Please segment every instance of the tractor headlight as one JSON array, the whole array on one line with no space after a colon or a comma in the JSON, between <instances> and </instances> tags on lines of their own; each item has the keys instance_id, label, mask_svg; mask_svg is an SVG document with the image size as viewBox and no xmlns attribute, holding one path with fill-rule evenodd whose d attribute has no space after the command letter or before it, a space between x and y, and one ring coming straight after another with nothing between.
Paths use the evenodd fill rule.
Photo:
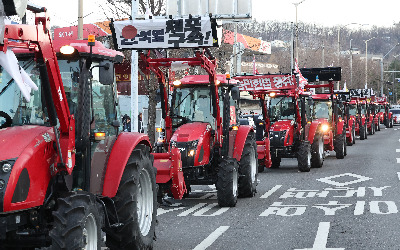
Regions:
<instances>
[{"instance_id":1,"label":"tractor headlight","mask_svg":"<svg viewBox=\"0 0 400 250\"><path fill-rule=\"evenodd\" d=\"M323 124L321 128L321 129L323 132L327 132L329 129L329 125L327 124Z\"/></svg>"},{"instance_id":2,"label":"tractor headlight","mask_svg":"<svg viewBox=\"0 0 400 250\"><path fill-rule=\"evenodd\" d=\"M6 173L10 172L12 168L12 165L8 163L5 163L4 165L3 163L2 170L5 174Z\"/></svg>"},{"instance_id":3,"label":"tractor headlight","mask_svg":"<svg viewBox=\"0 0 400 250\"><path fill-rule=\"evenodd\" d=\"M193 157L195 155L195 151L196 150L192 149L188 152L188 156L191 157Z\"/></svg>"}]
</instances>

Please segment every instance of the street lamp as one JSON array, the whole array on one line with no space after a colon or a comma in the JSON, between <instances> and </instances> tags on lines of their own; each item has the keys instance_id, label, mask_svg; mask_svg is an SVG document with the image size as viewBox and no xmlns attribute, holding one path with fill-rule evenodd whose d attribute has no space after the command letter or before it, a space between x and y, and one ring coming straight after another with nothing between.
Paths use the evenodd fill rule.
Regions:
<instances>
[{"instance_id":1,"label":"street lamp","mask_svg":"<svg viewBox=\"0 0 400 250\"><path fill-rule=\"evenodd\" d=\"M350 78L350 86L352 86L353 78L353 68L352 61L353 57L352 46L352 40L354 39L350 39L350 75L351 73Z\"/></svg>"},{"instance_id":2,"label":"street lamp","mask_svg":"<svg viewBox=\"0 0 400 250\"><path fill-rule=\"evenodd\" d=\"M367 52L367 47L368 41L369 41L376 38L377 37L373 37L365 41L366 47L365 65L365 90L367 87L368 79L367 72L368 66L367 61L368 63Z\"/></svg>"},{"instance_id":3,"label":"street lamp","mask_svg":"<svg viewBox=\"0 0 400 250\"><path fill-rule=\"evenodd\" d=\"M296 59L298 63L298 22L297 9L298 5L299 5L305 1L306 0L302 0L302 1L295 3L293 3L296 9Z\"/></svg>"},{"instance_id":4,"label":"street lamp","mask_svg":"<svg viewBox=\"0 0 400 250\"><path fill-rule=\"evenodd\" d=\"M383 96L383 60L393 49L399 45L400 45L400 43L397 43L395 46L390 49L388 53L387 53L382 57L380 61L381 73L381 96Z\"/></svg>"}]
</instances>

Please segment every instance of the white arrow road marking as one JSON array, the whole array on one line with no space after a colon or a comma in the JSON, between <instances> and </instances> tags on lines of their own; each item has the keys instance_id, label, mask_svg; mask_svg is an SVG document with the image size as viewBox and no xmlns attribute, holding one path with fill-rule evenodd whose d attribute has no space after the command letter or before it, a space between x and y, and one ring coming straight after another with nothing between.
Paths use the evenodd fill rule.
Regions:
<instances>
[{"instance_id":1,"label":"white arrow road marking","mask_svg":"<svg viewBox=\"0 0 400 250\"><path fill-rule=\"evenodd\" d=\"M261 198L267 198L280 188L282 185L277 185L275 186L270 190L265 193L265 194L260 197Z\"/></svg>"},{"instance_id":2,"label":"white arrow road marking","mask_svg":"<svg viewBox=\"0 0 400 250\"><path fill-rule=\"evenodd\" d=\"M397 172L398 178L400 181L400 172Z\"/></svg>"},{"instance_id":3,"label":"white arrow road marking","mask_svg":"<svg viewBox=\"0 0 400 250\"><path fill-rule=\"evenodd\" d=\"M327 243L330 226L330 222L320 222L319 225L316 237L312 248L300 249L294 249L297 250L343 250L346 248L327 248L326 245Z\"/></svg>"},{"instance_id":4,"label":"white arrow road marking","mask_svg":"<svg viewBox=\"0 0 400 250\"><path fill-rule=\"evenodd\" d=\"M202 250L206 249L219 237L228 229L229 229L229 226L222 226L218 228L205 239L192 250Z\"/></svg>"},{"instance_id":5,"label":"white arrow road marking","mask_svg":"<svg viewBox=\"0 0 400 250\"><path fill-rule=\"evenodd\" d=\"M397 163L400 163L400 158L395 158L397 159Z\"/></svg>"}]
</instances>

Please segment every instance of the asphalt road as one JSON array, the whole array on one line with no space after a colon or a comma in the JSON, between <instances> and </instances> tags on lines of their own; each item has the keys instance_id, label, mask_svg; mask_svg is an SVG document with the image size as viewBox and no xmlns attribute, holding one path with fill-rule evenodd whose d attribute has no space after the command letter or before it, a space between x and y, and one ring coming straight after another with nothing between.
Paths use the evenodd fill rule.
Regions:
<instances>
[{"instance_id":1,"label":"asphalt road","mask_svg":"<svg viewBox=\"0 0 400 250\"><path fill-rule=\"evenodd\" d=\"M158 211L158 223L156 233L155 249L319 249L329 249L333 250L346 249L400 249L400 218L398 214L400 209L400 127L386 129L381 125L381 130L364 141L356 140L356 144L347 148L348 155L342 160L336 159L333 151L325 159L323 167L319 169L313 169L308 173L298 172L296 159L282 159L281 169L267 169L258 175L259 182L256 197L239 199L235 208L220 208L217 204L215 187L210 186L195 186L189 198L180 201L171 199L172 205L160 207Z\"/></svg>"}]
</instances>

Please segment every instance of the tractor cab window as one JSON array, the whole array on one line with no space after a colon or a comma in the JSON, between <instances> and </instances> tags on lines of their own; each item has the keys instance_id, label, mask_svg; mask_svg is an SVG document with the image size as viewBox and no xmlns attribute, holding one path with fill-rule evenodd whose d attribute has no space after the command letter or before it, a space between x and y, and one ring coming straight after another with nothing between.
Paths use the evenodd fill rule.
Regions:
<instances>
[{"instance_id":1,"label":"tractor cab window","mask_svg":"<svg viewBox=\"0 0 400 250\"><path fill-rule=\"evenodd\" d=\"M324 118L329 120L332 116L332 104L330 100L316 100L314 101L313 110L313 116L315 119Z\"/></svg>"},{"instance_id":2,"label":"tractor cab window","mask_svg":"<svg viewBox=\"0 0 400 250\"><path fill-rule=\"evenodd\" d=\"M296 111L295 103L292 97L286 97L285 96L281 97L271 98L270 109L270 115L271 121L286 120L294 120Z\"/></svg>"},{"instance_id":3,"label":"tractor cab window","mask_svg":"<svg viewBox=\"0 0 400 250\"><path fill-rule=\"evenodd\" d=\"M182 123L191 122L205 122L210 123L211 126L214 126L214 119L212 115L212 107L211 102L210 91L209 87L205 86L196 86L188 88L175 88L172 113L173 125L177 126Z\"/></svg>"},{"instance_id":4,"label":"tractor cab window","mask_svg":"<svg viewBox=\"0 0 400 250\"><path fill-rule=\"evenodd\" d=\"M362 115L366 115L367 113L367 111L366 104L361 104L361 113Z\"/></svg>"},{"instance_id":5,"label":"tractor cab window","mask_svg":"<svg viewBox=\"0 0 400 250\"><path fill-rule=\"evenodd\" d=\"M19 87L12 77L0 66L0 126L8 127L9 126L32 125L49 125L47 113L47 109L44 98L40 77L39 70L33 58L25 60L20 60L19 63L20 67L24 69L38 88L38 90L30 89L30 98L29 103L24 97Z\"/></svg>"},{"instance_id":6,"label":"tractor cab window","mask_svg":"<svg viewBox=\"0 0 400 250\"><path fill-rule=\"evenodd\" d=\"M117 116L114 104L114 94L113 85L104 85L99 82L99 67L93 67L98 65L99 63L93 60L92 66L92 102L93 112L92 116L94 119L91 128L95 132L105 132L107 136L116 135L117 131L112 125L113 120L117 120ZM80 74L80 60L58 60L61 74L63 81L69 107L71 114L76 114L78 107L79 76Z\"/></svg>"},{"instance_id":7,"label":"tractor cab window","mask_svg":"<svg viewBox=\"0 0 400 250\"><path fill-rule=\"evenodd\" d=\"M352 116L356 116L357 114L357 106L354 104L349 104L349 114Z\"/></svg>"}]
</instances>

